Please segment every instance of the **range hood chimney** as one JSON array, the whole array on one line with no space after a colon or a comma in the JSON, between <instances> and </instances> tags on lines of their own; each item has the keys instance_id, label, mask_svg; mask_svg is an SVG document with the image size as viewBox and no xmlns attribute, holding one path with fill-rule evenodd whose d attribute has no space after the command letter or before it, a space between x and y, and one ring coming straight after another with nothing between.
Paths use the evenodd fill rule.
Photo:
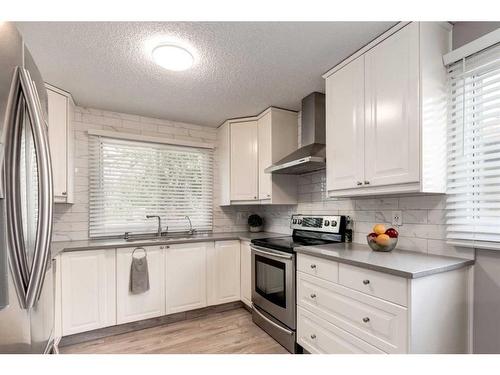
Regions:
<instances>
[{"instance_id":1,"label":"range hood chimney","mask_svg":"<svg viewBox=\"0 0 500 375\"><path fill-rule=\"evenodd\" d=\"M326 166L325 134L326 130L325 121L325 95L318 92L314 92L306 96L302 101L302 112L301 133L302 147L287 156L271 166L265 169L265 173L298 175L324 169Z\"/></svg>"}]
</instances>

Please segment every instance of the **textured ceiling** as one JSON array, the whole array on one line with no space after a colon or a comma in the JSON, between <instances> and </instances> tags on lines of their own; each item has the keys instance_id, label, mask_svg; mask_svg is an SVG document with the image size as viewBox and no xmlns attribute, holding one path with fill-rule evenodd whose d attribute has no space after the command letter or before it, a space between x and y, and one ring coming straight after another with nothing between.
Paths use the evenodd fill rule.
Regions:
<instances>
[{"instance_id":1,"label":"textured ceiling","mask_svg":"<svg viewBox=\"0 0 500 375\"><path fill-rule=\"evenodd\" d=\"M314 91L324 91L323 73L392 26L395 22L236 22L232 23L212 22L22 22L17 23L46 81L72 93L78 105L212 126L217 126L227 118L255 115L270 105L298 110L302 97ZM159 42L178 39L187 43L195 52L197 61L192 69L182 72L167 71L151 62L150 49Z\"/></svg>"}]
</instances>

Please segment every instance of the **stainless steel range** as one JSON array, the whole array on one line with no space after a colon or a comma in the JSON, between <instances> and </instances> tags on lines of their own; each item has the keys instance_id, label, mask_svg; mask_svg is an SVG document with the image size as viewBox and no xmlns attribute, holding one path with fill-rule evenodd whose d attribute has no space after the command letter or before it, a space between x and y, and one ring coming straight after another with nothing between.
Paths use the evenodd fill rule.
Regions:
<instances>
[{"instance_id":1,"label":"stainless steel range","mask_svg":"<svg viewBox=\"0 0 500 375\"><path fill-rule=\"evenodd\" d=\"M294 249L301 246L308 246L345 241L346 216L292 215L291 222L292 236L257 239L251 241L252 255L252 289L253 321L274 338L289 351L293 353L301 350L296 343L296 255Z\"/></svg>"}]
</instances>

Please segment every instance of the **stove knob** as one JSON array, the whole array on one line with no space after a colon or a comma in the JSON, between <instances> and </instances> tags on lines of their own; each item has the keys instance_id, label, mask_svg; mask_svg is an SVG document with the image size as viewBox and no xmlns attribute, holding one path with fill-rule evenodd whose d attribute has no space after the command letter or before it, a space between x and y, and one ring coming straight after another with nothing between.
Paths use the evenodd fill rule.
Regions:
<instances>
[{"instance_id":1,"label":"stove knob","mask_svg":"<svg viewBox=\"0 0 500 375\"><path fill-rule=\"evenodd\" d=\"M293 224L297 224L297 219L293 219Z\"/></svg>"},{"instance_id":2,"label":"stove knob","mask_svg":"<svg viewBox=\"0 0 500 375\"><path fill-rule=\"evenodd\" d=\"M298 224L301 225L302 223L302 219L298 219Z\"/></svg>"},{"instance_id":3,"label":"stove knob","mask_svg":"<svg viewBox=\"0 0 500 375\"><path fill-rule=\"evenodd\" d=\"M333 220L332 221L331 225L334 227L337 226L337 221Z\"/></svg>"},{"instance_id":4,"label":"stove knob","mask_svg":"<svg viewBox=\"0 0 500 375\"><path fill-rule=\"evenodd\" d=\"M324 226L329 226L330 225L330 221L326 220L324 222Z\"/></svg>"}]
</instances>

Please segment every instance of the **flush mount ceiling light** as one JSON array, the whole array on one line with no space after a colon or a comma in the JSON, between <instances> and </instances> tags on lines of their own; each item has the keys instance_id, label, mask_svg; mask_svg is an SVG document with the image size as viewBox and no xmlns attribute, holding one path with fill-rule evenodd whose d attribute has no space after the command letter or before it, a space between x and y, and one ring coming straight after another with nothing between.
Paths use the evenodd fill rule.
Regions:
<instances>
[{"instance_id":1,"label":"flush mount ceiling light","mask_svg":"<svg viewBox=\"0 0 500 375\"><path fill-rule=\"evenodd\" d=\"M194 63L194 56L186 49L178 45L172 44L163 44L153 48L152 55L154 62L166 69L174 71L181 71L186 70L192 67Z\"/></svg>"}]
</instances>

